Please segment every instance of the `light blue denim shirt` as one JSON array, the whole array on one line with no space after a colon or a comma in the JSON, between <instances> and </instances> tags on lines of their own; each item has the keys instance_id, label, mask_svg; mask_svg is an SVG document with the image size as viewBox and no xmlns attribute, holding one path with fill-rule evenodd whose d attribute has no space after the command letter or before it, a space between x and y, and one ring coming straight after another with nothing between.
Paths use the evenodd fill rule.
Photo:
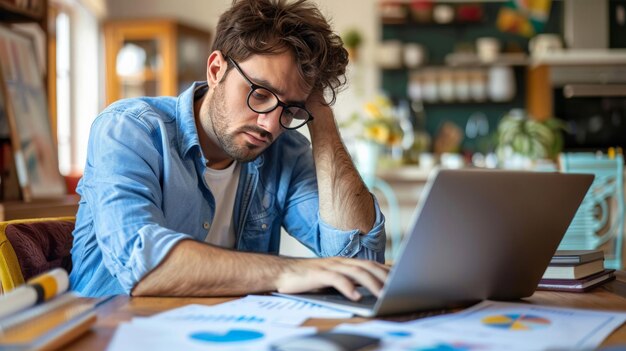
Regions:
<instances>
[{"instance_id":1,"label":"light blue denim shirt","mask_svg":"<svg viewBox=\"0 0 626 351\"><path fill-rule=\"evenodd\" d=\"M90 134L86 166L77 190L81 197L76 223L72 253L73 269L70 276L71 289L86 297L128 293L146 274L156 267L179 241L186 239L205 240L215 212L215 201L203 178L207 163L200 148L193 112L194 92L207 85L197 82L178 97L135 98L116 102L103 111L93 123ZM361 235L358 230L344 231L332 227L320 219L316 175L309 141L297 131L286 131L262 154L253 161L242 164L233 214L237 250L274 254L278 253L281 225L291 235L320 256L358 257L383 262L385 245L384 218L375 200L376 220L370 233Z\"/></svg>"}]
</instances>

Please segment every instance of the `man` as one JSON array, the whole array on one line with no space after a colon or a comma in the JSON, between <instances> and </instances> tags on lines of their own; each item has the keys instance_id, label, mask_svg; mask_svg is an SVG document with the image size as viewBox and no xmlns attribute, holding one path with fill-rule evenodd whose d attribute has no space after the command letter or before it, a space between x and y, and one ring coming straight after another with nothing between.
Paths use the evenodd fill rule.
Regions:
<instances>
[{"instance_id":1,"label":"man","mask_svg":"<svg viewBox=\"0 0 626 351\"><path fill-rule=\"evenodd\" d=\"M78 190L81 197L72 250L73 268L70 278L72 289L87 296L114 294L181 296L219 296L271 291L294 293L332 286L351 299L361 298L355 287L361 285L378 295L389 270L382 263L385 244L384 219L373 196L367 191L341 141L332 112L325 100L324 91L334 96L344 81L347 54L319 10L307 0L290 3L280 0L237 0L220 18L212 51L208 57L206 82L195 83L178 98L167 97L128 99L117 102L101 113L92 125L87 162ZM320 256L330 258L298 259L277 256L281 227ZM293 129L306 125L313 144Z\"/></svg>"}]
</instances>

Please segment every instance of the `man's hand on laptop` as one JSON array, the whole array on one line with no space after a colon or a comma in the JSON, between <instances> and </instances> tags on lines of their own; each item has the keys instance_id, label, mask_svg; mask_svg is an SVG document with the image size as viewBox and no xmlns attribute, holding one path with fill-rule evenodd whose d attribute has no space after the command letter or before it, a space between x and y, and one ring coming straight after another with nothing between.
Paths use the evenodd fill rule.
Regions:
<instances>
[{"instance_id":1,"label":"man's hand on laptop","mask_svg":"<svg viewBox=\"0 0 626 351\"><path fill-rule=\"evenodd\" d=\"M333 287L339 291L348 298L355 301L361 299L361 294L356 290L356 286L363 286L369 290L378 298L390 269L389 267L373 261L335 257L329 258L301 259L290 259L285 262L284 268L275 281L277 291L281 293L300 293L322 288Z\"/></svg>"}]
</instances>

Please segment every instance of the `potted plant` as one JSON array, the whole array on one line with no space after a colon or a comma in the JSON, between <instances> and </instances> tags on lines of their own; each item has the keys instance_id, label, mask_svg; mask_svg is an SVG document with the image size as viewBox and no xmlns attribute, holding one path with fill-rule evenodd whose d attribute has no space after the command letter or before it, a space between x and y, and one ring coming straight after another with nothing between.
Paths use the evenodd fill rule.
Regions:
<instances>
[{"instance_id":1,"label":"potted plant","mask_svg":"<svg viewBox=\"0 0 626 351\"><path fill-rule=\"evenodd\" d=\"M506 168L531 168L540 160L544 160L555 161L563 147L563 141L562 130L565 128L563 122L555 118L550 118L543 121L536 120L527 116L522 110L513 110L503 117L498 126L497 135L497 153L500 163Z\"/></svg>"},{"instance_id":2,"label":"potted plant","mask_svg":"<svg viewBox=\"0 0 626 351\"><path fill-rule=\"evenodd\" d=\"M363 38L360 31L355 28L351 28L344 33L343 38L344 45L349 55L350 60L356 61L358 57L358 49L361 45L363 41Z\"/></svg>"},{"instance_id":3,"label":"potted plant","mask_svg":"<svg viewBox=\"0 0 626 351\"><path fill-rule=\"evenodd\" d=\"M361 112L356 112L346 121L339 124L340 128L351 128L356 135L354 142L355 161L358 169L363 176L366 183L369 186L377 168L385 153L395 147L400 146L404 135L397 112L389 98L381 95L365 103Z\"/></svg>"}]
</instances>

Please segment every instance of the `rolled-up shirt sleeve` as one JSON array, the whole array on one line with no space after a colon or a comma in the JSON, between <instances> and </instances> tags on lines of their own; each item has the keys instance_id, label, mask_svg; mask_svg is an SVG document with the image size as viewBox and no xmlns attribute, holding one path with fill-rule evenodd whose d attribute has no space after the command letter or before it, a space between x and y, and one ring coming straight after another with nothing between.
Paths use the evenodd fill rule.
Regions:
<instances>
[{"instance_id":1,"label":"rolled-up shirt sleeve","mask_svg":"<svg viewBox=\"0 0 626 351\"><path fill-rule=\"evenodd\" d=\"M386 238L384 225L385 221L377 201L374 196L374 202L376 213L376 219L373 227L368 233L363 234L358 230L345 231L334 228L319 218L319 229L321 252L323 256L331 256L356 257L384 263L385 259L384 255L385 249Z\"/></svg>"},{"instance_id":2,"label":"rolled-up shirt sleeve","mask_svg":"<svg viewBox=\"0 0 626 351\"><path fill-rule=\"evenodd\" d=\"M174 246L182 240L192 238L186 234L167 229L162 208L163 194L160 184L164 160L163 153L168 151L157 128L143 121L140 114L129 116L123 111L113 110L99 116L94 123L91 130L88 161L85 171L82 193L93 214L97 242L102 252L103 263L127 293L149 272L157 266Z\"/></svg>"},{"instance_id":3,"label":"rolled-up shirt sleeve","mask_svg":"<svg viewBox=\"0 0 626 351\"><path fill-rule=\"evenodd\" d=\"M386 242L385 225L385 218L375 197L371 194L376 215L372 229L367 233L361 233L358 229L350 230L340 230L323 221L319 212L319 199L315 169L310 148L296 157L297 163L294 168L287 198L283 219L283 225L289 234L313 251L317 256L324 257L336 256L349 257L356 257L384 263L385 259L384 255Z\"/></svg>"}]
</instances>

